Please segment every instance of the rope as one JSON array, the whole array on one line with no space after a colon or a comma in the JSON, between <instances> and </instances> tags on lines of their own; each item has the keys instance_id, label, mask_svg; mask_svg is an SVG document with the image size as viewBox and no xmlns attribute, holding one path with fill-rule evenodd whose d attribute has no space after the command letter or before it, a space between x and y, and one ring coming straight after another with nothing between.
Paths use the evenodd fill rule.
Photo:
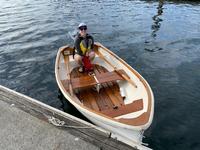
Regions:
<instances>
[{"instance_id":1,"label":"rope","mask_svg":"<svg viewBox=\"0 0 200 150\"><path fill-rule=\"evenodd\" d=\"M47 115L42 112L37 110L37 111L43 115L43 116L47 118L49 123L55 125L53 126L62 127L70 128L79 129L90 129L94 127L90 127L78 126L71 126L66 124L65 121L62 121L57 118L56 118L52 116ZM15 107L20 108L23 110L26 108L31 108L24 105L23 106L21 105L10 104L11 107ZM31 109L33 109L32 107Z\"/></svg>"},{"instance_id":2,"label":"rope","mask_svg":"<svg viewBox=\"0 0 200 150\"><path fill-rule=\"evenodd\" d=\"M89 127L77 126L72 126L66 125L65 121L62 121L57 118L53 117L54 116L49 116L45 115L47 118L49 123L50 123L58 127L74 128L79 129L88 129L93 127Z\"/></svg>"}]
</instances>

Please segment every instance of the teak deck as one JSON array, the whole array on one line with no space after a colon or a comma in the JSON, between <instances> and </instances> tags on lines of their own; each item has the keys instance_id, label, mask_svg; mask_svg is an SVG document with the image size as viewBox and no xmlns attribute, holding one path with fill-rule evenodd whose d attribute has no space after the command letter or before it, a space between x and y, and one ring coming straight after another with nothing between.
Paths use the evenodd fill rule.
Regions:
<instances>
[{"instance_id":1,"label":"teak deck","mask_svg":"<svg viewBox=\"0 0 200 150\"><path fill-rule=\"evenodd\" d=\"M102 82L101 87L99 93L95 90L95 86L88 88L81 88L76 91L78 97L84 105L94 110L99 111L110 109L111 109L114 107L118 107L124 105L124 103L123 99L120 94L119 87L115 80L111 82L103 83ZM86 73L79 73L78 68L75 68L71 73L71 77L72 81L74 78L87 78L88 74ZM94 72L97 73L95 74L108 72L104 67L97 65L94 66Z\"/></svg>"},{"instance_id":2,"label":"teak deck","mask_svg":"<svg viewBox=\"0 0 200 150\"><path fill-rule=\"evenodd\" d=\"M102 113L103 114L113 118L122 115L141 110L143 107L142 99L137 100L127 105L124 104L123 97L121 96L119 87L116 81L117 79L120 80L124 80L120 77L118 77L111 72L110 75L108 72L104 67L97 65L94 66L94 71L97 76L101 73L102 74L109 78L110 78L110 82L105 82L101 82L101 87L99 92L96 91L95 86L92 86L84 88L77 88L79 86L76 86L76 93L77 96L83 104L85 106L89 108ZM87 73L79 73L78 68L76 68L72 70L71 74L71 78L72 82L74 82L79 79L83 80L89 78ZM81 83L83 82L87 82L87 79L86 81L81 81ZM103 75L101 78L102 80L103 81ZM112 75L114 78L112 79L111 80ZM91 79L89 79L88 81L89 83ZM87 83L83 83L84 86ZM93 82L92 80L91 84L91 86ZM114 75L117 78L115 79ZM75 83L72 84L75 85Z\"/></svg>"}]
</instances>

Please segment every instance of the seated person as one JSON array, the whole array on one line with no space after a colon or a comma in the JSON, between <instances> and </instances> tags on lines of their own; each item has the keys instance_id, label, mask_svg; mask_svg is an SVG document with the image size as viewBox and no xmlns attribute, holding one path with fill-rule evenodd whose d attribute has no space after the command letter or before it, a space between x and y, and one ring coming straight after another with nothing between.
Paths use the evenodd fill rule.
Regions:
<instances>
[{"instance_id":1,"label":"seated person","mask_svg":"<svg viewBox=\"0 0 200 150\"><path fill-rule=\"evenodd\" d=\"M78 27L79 31L78 35L76 36L74 45L75 49L75 53L74 58L76 62L80 65L79 72L83 72L84 71L83 64L82 59L83 61L83 56L88 56L91 62L92 61L93 61L95 57L95 52L93 50L94 44L94 40L92 36L87 33L87 25L84 23L80 23Z\"/></svg>"}]
</instances>

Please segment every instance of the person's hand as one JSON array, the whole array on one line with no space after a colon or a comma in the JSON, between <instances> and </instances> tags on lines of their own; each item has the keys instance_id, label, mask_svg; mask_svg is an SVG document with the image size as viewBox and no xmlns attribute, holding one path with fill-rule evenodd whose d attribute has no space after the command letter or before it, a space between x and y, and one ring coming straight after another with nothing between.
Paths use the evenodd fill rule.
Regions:
<instances>
[{"instance_id":1,"label":"person's hand","mask_svg":"<svg viewBox=\"0 0 200 150\"><path fill-rule=\"evenodd\" d=\"M85 55L88 57L89 55L89 51L88 53L87 51Z\"/></svg>"}]
</instances>

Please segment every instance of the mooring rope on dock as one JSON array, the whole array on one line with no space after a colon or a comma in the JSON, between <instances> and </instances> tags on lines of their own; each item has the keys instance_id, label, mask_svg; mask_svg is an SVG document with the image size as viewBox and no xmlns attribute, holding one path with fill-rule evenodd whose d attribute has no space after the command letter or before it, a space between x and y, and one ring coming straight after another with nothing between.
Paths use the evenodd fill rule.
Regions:
<instances>
[{"instance_id":1,"label":"mooring rope on dock","mask_svg":"<svg viewBox=\"0 0 200 150\"><path fill-rule=\"evenodd\" d=\"M51 124L57 127L64 127L68 128L83 129L90 129L94 127L75 126L68 125L64 122L66 121L59 120L61 119L56 118L53 116L48 115L42 112L37 110L40 114L42 114L46 119L47 117L47 121ZM24 105L22 106L17 105L13 104L9 105L12 107L17 107L23 109L27 108L29 109L33 109L32 107L28 107Z\"/></svg>"},{"instance_id":2,"label":"mooring rope on dock","mask_svg":"<svg viewBox=\"0 0 200 150\"><path fill-rule=\"evenodd\" d=\"M66 125L65 121L62 121L57 118L53 117L54 116L49 116L45 114L44 113L45 117L47 117L49 123L50 123L58 127L74 128L79 129L84 129L91 128L93 127L88 127L78 126L74 126Z\"/></svg>"}]
</instances>

